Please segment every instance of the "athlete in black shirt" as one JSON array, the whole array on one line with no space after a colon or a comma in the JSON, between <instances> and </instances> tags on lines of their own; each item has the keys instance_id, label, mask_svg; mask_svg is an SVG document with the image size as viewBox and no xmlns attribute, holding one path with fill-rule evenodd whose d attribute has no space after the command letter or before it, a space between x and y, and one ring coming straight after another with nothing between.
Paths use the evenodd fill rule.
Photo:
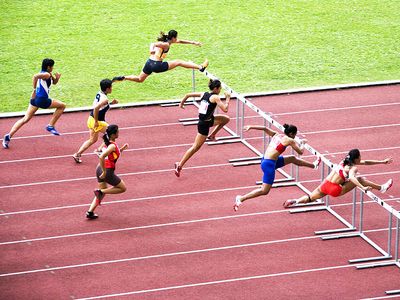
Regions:
<instances>
[{"instance_id":1,"label":"athlete in black shirt","mask_svg":"<svg viewBox=\"0 0 400 300\"><path fill-rule=\"evenodd\" d=\"M184 108L185 101L190 97L201 97L201 101L199 111L198 133L192 146L186 152L183 156L180 162L175 162L175 174L178 178L180 176L180 172L185 163L199 150L208 137L211 140L216 140L215 136L219 130L229 122L230 118L226 115L214 115L215 108L218 106L224 113L228 112L230 97L230 93L225 93L226 99L225 103L222 102L219 96L221 89L221 82L218 80L210 80L209 85L210 92L200 93L187 93L180 103L180 108ZM215 126L216 126L213 131L209 135L209 128Z\"/></svg>"}]
</instances>

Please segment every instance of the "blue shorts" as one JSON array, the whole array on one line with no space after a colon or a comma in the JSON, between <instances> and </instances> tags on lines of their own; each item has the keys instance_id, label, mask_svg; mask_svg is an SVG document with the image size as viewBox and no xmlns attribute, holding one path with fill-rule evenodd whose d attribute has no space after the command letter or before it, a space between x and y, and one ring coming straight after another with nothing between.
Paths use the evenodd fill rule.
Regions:
<instances>
[{"instance_id":1,"label":"blue shorts","mask_svg":"<svg viewBox=\"0 0 400 300\"><path fill-rule=\"evenodd\" d=\"M261 168L264 173L262 181L263 183L272 185L274 181L275 177L275 170L284 166L284 158L283 156L279 156L277 160L267 159L262 159L261 166Z\"/></svg>"},{"instance_id":2,"label":"blue shorts","mask_svg":"<svg viewBox=\"0 0 400 300\"><path fill-rule=\"evenodd\" d=\"M155 61L150 59L148 59L144 66L142 71L146 74L149 75L153 72L158 73L164 72L168 70L169 68L168 62L159 61Z\"/></svg>"},{"instance_id":3,"label":"blue shorts","mask_svg":"<svg viewBox=\"0 0 400 300\"><path fill-rule=\"evenodd\" d=\"M52 103L52 99L43 97L36 97L35 99L31 99L30 102L31 105L37 107L44 109L46 109L50 107Z\"/></svg>"}]
</instances>

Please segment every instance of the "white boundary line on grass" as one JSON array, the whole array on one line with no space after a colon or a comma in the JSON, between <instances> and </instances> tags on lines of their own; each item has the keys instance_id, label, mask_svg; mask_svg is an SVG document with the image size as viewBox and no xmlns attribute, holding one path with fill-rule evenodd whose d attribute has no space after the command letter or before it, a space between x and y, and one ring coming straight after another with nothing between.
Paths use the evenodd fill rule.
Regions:
<instances>
[{"instance_id":1,"label":"white boundary line on grass","mask_svg":"<svg viewBox=\"0 0 400 300\"><path fill-rule=\"evenodd\" d=\"M78 233L72 234L67 234L55 236L39 237L37 238L0 242L0 246L15 244L27 243L34 242L51 240L92 235L100 234L115 233L120 232L162 227L166 227L180 225L198 223L223 220L235 218L250 217L267 215L271 214L286 213L289 211L286 209L282 209L280 210L275 210L242 214L238 214L216 217L189 220L166 223L153 224L133 227L129 227L113 229L97 231L85 232ZM331 207L338 207L349 206L353 203L343 203L331 205ZM400 198L389 198L383 200L387 201L394 201ZM372 200L364 202L365 204L377 203Z\"/></svg>"},{"instance_id":2,"label":"white boundary line on grass","mask_svg":"<svg viewBox=\"0 0 400 300\"><path fill-rule=\"evenodd\" d=\"M94 262L81 264L63 266L38 269L8 273L4 273L0 274L0 277L5 277L19 275L23 275L35 273L45 272L68 269L84 267L117 263L135 261L149 259L184 255L198 253L210 252L231 249L249 247L265 245L298 241L305 240L318 239L322 236L313 235L311 236L300 237L277 240L258 242L254 243L240 244L235 245L200 249L160 254L137 257ZM377 232L389 229L387 228L382 228L378 229L365 230L364 232ZM349 266L355 266L354 264Z\"/></svg>"}]
</instances>

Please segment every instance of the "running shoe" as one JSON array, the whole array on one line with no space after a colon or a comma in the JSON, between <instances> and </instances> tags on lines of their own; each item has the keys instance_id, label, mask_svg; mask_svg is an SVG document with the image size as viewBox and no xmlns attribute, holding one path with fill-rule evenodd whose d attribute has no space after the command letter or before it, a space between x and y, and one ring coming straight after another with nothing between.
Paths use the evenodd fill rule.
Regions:
<instances>
[{"instance_id":1,"label":"running shoe","mask_svg":"<svg viewBox=\"0 0 400 300\"><path fill-rule=\"evenodd\" d=\"M91 212L87 211L86 214L86 218L91 219L97 219L98 217L98 215L96 214L93 213L95 212Z\"/></svg>"},{"instance_id":2,"label":"running shoe","mask_svg":"<svg viewBox=\"0 0 400 300\"><path fill-rule=\"evenodd\" d=\"M322 159L320 158L322 157L318 157L313 163L314 167L314 169L318 169L318 168L320 164Z\"/></svg>"},{"instance_id":3,"label":"running shoe","mask_svg":"<svg viewBox=\"0 0 400 300\"><path fill-rule=\"evenodd\" d=\"M113 78L112 81L112 82L119 81L123 81L125 78L125 76L117 76Z\"/></svg>"},{"instance_id":4,"label":"running shoe","mask_svg":"<svg viewBox=\"0 0 400 300\"><path fill-rule=\"evenodd\" d=\"M96 189L95 191L94 189L94 193L98 201L98 204L101 205L101 203L102 199L106 196L105 195L103 192L102 193L100 189Z\"/></svg>"},{"instance_id":5,"label":"running shoe","mask_svg":"<svg viewBox=\"0 0 400 300\"><path fill-rule=\"evenodd\" d=\"M288 208L294 205L295 203L296 205L296 200L294 199L289 199L291 200L286 200L283 204L284 208Z\"/></svg>"},{"instance_id":6,"label":"running shoe","mask_svg":"<svg viewBox=\"0 0 400 300\"><path fill-rule=\"evenodd\" d=\"M383 193L385 193L393 184L393 179L389 179L385 184L383 184L380 191Z\"/></svg>"},{"instance_id":7,"label":"running shoe","mask_svg":"<svg viewBox=\"0 0 400 300\"><path fill-rule=\"evenodd\" d=\"M81 156L80 154L75 154L72 156L75 162L79 164L82 163Z\"/></svg>"},{"instance_id":8,"label":"running shoe","mask_svg":"<svg viewBox=\"0 0 400 300\"><path fill-rule=\"evenodd\" d=\"M201 72L204 72L206 68L207 68L209 64L208 59L206 59L203 63L202 65L201 63L202 68L198 70Z\"/></svg>"},{"instance_id":9,"label":"running shoe","mask_svg":"<svg viewBox=\"0 0 400 300\"><path fill-rule=\"evenodd\" d=\"M9 134L6 134L3 139L2 144L5 149L8 149L9 147L9 143L11 139Z\"/></svg>"},{"instance_id":10,"label":"running shoe","mask_svg":"<svg viewBox=\"0 0 400 300\"><path fill-rule=\"evenodd\" d=\"M55 128L54 126L48 125L47 124L46 130L54 135L55 135L59 136L60 134Z\"/></svg>"},{"instance_id":11,"label":"running shoe","mask_svg":"<svg viewBox=\"0 0 400 300\"><path fill-rule=\"evenodd\" d=\"M239 207L242 203L240 199L240 197L238 194L235 199L235 203L233 207L233 208L235 212L238 211Z\"/></svg>"},{"instance_id":12,"label":"running shoe","mask_svg":"<svg viewBox=\"0 0 400 300\"><path fill-rule=\"evenodd\" d=\"M182 169L179 165L179 164L177 161L174 166L174 171L176 176L179 177L180 177L180 173Z\"/></svg>"}]
</instances>

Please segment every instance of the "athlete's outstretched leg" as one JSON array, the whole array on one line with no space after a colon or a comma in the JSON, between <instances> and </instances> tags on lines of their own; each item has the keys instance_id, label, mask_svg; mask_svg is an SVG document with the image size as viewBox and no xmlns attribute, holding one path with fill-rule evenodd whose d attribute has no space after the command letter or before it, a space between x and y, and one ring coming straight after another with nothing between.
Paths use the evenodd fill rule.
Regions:
<instances>
[{"instance_id":1,"label":"athlete's outstretched leg","mask_svg":"<svg viewBox=\"0 0 400 300\"><path fill-rule=\"evenodd\" d=\"M180 162L175 164L175 173L178 178L180 176L180 172L183 167L188 160L200 149L206 140L207 136L198 133L193 144L185 153L182 158Z\"/></svg>"}]
</instances>

